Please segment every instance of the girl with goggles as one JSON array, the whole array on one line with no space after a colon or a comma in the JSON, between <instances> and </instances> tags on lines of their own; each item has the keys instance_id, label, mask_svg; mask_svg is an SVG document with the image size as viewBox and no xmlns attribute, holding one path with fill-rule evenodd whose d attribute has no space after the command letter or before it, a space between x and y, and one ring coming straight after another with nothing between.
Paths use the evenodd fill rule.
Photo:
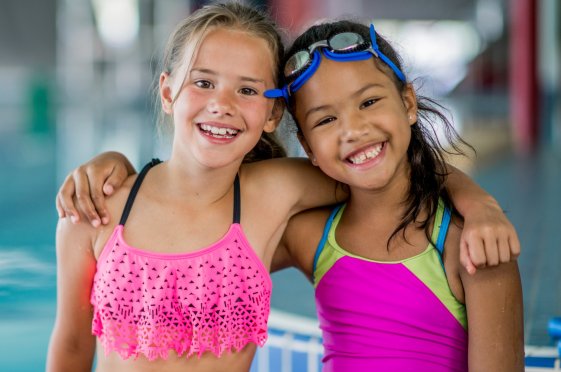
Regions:
<instances>
[{"instance_id":1,"label":"girl with goggles","mask_svg":"<svg viewBox=\"0 0 561 372\"><path fill-rule=\"evenodd\" d=\"M313 163L334 179L348 186L350 193L348 201L335 207L303 212L290 221L276 255L284 260L284 266L298 266L315 286L316 305L324 342L324 371L505 371L522 371L524 357L521 283L516 262L509 262L471 275L459 264L462 223L443 185L450 171L442 155L447 152L433 135L435 125L444 125L454 151L461 140L433 101L417 96L412 85L403 78L396 53L390 45L370 28L372 45L365 51L343 52L344 48L337 48L330 35L357 35L355 41L368 36L369 28L347 20L314 26L299 37L291 48L285 70L288 83L281 89L297 125L300 141ZM312 53L311 63L294 63L301 50ZM363 58L365 53L376 58Z\"/></svg>"}]
</instances>

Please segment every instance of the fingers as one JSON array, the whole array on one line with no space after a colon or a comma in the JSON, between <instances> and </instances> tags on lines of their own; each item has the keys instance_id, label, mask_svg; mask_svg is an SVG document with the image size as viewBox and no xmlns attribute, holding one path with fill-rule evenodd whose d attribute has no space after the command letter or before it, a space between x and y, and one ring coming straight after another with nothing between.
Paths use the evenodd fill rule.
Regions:
<instances>
[{"instance_id":1,"label":"fingers","mask_svg":"<svg viewBox=\"0 0 561 372\"><path fill-rule=\"evenodd\" d=\"M520 243L515 229L511 222L507 219L502 210L483 208L484 213L479 214L475 213L470 220L466 217L461 237L460 254L461 264L471 273L470 268L480 269L488 266L495 266L515 260L520 254Z\"/></svg>"},{"instance_id":2,"label":"fingers","mask_svg":"<svg viewBox=\"0 0 561 372\"><path fill-rule=\"evenodd\" d=\"M124 167L113 167L108 175L91 168L91 171L88 171L88 178L90 182L90 193L95 208L101 220L101 224L108 224L110 220L110 215L105 203L105 195L110 195L121 186L128 176L127 169Z\"/></svg>"},{"instance_id":3,"label":"fingers","mask_svg":"<svg viewBox=\"0 0 561 372\"><path fill-rule=\"evenodd\" d=\"M75 185L74 180L71 173L65 179L57 194L56 201L56 205L59 216L59 218L70 217L72 222L76 223L80 220L80 216L74 204L73 196L75 193Z\"/></svg>"},{"instance_id":4,"label":"fingers","mask_svg":"<svg viewBox=\"0 0 561 372\"><path fill-rule=\"evenodd\" d=\"M128 177L128 173L126 167L114 167L112 171L107 178L103 187L103 192L107 195L111 195L115 189L118 189Z\"/></svg>"},{"instance_id":5,"label":"fingers","mask_svg":"<svg viewBox=\"0 0 561 372\"><path fill-rule=\"evenodd\" d=\"M460 243L460 262L463 267L465 267L468 274L472 275L476 272L476 268L471 259L469 255L468 246L467 248L467 243L462 239Z\"/></svg>"},{"instance_id":6,"label":"fingers","mask_svg":"<svg viewBox=\"0 0 561 372\"><path fill-rule=\"evenodd\" d=\"M472 238L468 240L467 244L468 252L471 261L476 268L484 268L488 264L488 260L487 253L485 247L484 240L477 237Z\"/></svg>"},{"instance_id":7,"label":"fingers","mask_svg":"<svg viewBox=\"0 0 561 372\"><path fill-rule=\"evenodd\" d=\"M499 256L499 248L498 243L497 245L498 240L495 235L491 234L487 234L483 240L484 248L486 259L486 266L496 266L500 263Z\"/></svg>"},{"instance_id":8,"label":"fingers","mask_svg":"<svg viewBox=\"0 0 561 372\"><path fill-rule=\"evenodd\" d=\"M484 241L486 255L487 265L494 266L516 260L520 253L520 246L516 232L512 226L499 228L494 230L487 232Z\"/></svg>"},{"instance_id":9,"label":"fingers","mask_svg":"<svg viewBox=\"0 0 561 372\"><path fill-rule=\"evenodd\" d=\"M520 256L521 251L521 247L520 242L518 236L516 232L513 227L513 232L509 235L508 240L511 256L511 260L516 259Z\"/></svg>"},{"instance_id":10,"label":"fingers","mask_svg":"<svg viewBox=\"0 0 561 372\"><path fill-rule=\"evenodd\" d=\"M64 208L63 203L61 199L63 197L61 196L62 188L64 187L64 183L63 185L57 194L55 200L56 207L57 213L59 218L64 218L67 216Z\"/></svg>"},{"instance_id":11,"label":"fingers","mask_svg":"<svg viewBox=\"0 0 561 372\"><path fill-rule=\"evenodd\" d=\"M466 232L466 244L468 248L468 253L474 266L480 269L489 266L495 266L500 263L499 256L499 251L497 235L493 229L488 227L483 227L476 231Z\"/></svg>"},{"instance_id":12,"label":"fingers","mask_svg":"<svg viewBox=\"0 0 561 372\"><path fill-rule=\"evenodd\" d=\"M89 167L86 172L87 176L89 195L91 198L91 204L84 206L87 208L91 208L86 212L93 217L97 217L100 220L90 220L93 226L94 222L99 226L99 223L106 224L110 221L110 216L105 203L105 197L104 190L107 183L105 174L95 169L95 167Z\"/></svg>"},{"instance_id":13,"label":"fingers","mask_svg":"<svg viewBox=\"0 0 561 372\"><path fill-rule=\"evenodd\" d=\"M66 216L64 209L62 206L61 201L60 203L58 192L55 199L56 208L57 212L59 218L65 218Z\"/></svg>"},{"instance_id":14,"label":"fingers","mask_svg":"<svg viewBox=\"0 0 561 372\"><path fill-rule=\"evenodd\" d=\"M83 167L78 167L72 174L75 184L75 194L79 208L94 228L97 227L101 224L101 219L95 207L90 186L90 177L87 172ZM99 198L99 194L95 197Z\"/></svg>"},{"instance_id":15,"label":"fingers","mask_svg":"<svg viewBox=\"0 0 561 372\"><path fill-rule=\"evenodd\" d=\"M473 274L478 269L495 266L515 260L520 255L520 244L517 236L513 229L491 229L483 228L476 232L464 231L460 244L460 262L466 269L468 273Z\"/></svg>"},{"instance_id":16,"label":"fingers","mask_svg":"<svg viewBox=\"0 0 561 372\"><path fill-rule=\"evenodd\" d=\"M501 263L505 263L510 262L511 258L511 252L508 239L507 237L501 239L497 239L497 247L499 259L500 264Z\"/></svg>"}]
</instances>

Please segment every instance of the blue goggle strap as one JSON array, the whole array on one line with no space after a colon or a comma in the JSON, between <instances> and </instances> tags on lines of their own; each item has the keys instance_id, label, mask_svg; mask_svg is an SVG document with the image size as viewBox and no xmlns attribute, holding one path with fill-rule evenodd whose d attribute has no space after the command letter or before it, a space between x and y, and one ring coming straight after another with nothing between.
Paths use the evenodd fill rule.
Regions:
<instances>
[{"instance_id":1,"label":"blue goggle strap","mask_svg":"<svg viewBox=\"0 0 561 372\"><path fill-rule=\"evenodd\" d=\"M340 62L344 62L357 61L366 60L372 58L373 53L367 50L363 51L349 53L347 54L335 53L327 49L322 50L322 51L326 58L336 61Z\"/></svg>"},{"instance_id":2,"label":"blue goggle strap","mask_svg":"<svg viewBox=\"0 0 561 372\"><path fill-rule=\"evenodd\" d=\"M264 91L264 96L268 98L278 98L283 97L288 103L291 92L294 92L301 88L318 69L321 61L320 51L316 49L313 53L312 57L312 61L309 67L305 69L303 73L289 85L286 85L282 88L278 89L278 88Z\"/></svg>"},{"instance_id":3,"label":"blue goggle strap","mask_svg":"<svg viewBox=\"0 0 561 372\"><path fill-rule=\"evenodd\" d=\"M377 42L375 30L373 23L370 26L370 33L372 49L363 51L344 54L333 52L325 48L322 51L326 57L332 60L341 62L366 60L371 58L371 54L373 54L384 62L396 75L403 83L406 83L406 79L404 75L391 60L380 51ZM272 89L264 92L264 96L268 98L278 98L283 97L287 103L291 92L295 92L302 87L317 70L319 67L321 60L320 50L315 49L313 53L313 57L311 65L292 83L280 89Z\"/></svg>"},{"instance_id":4,"label":"blue goggle strap","mask_svg":"<svg viewBox=\"0 0 561 372\"><path fill-rule=\"evenodd\" d=\"M380 51L377 42L375 30L373 23L370 26L370 34L372 46L373 51L377 54L378 58L380 58L386 65L390 67L399 79L404 83L406 83L406 79L402 71L386 56Z\"/></svg>"},{"instance_id":5,"label":"blue goggle strap","mask_svg":"<svg viewBox=\"0 0 561 372\"><path fill-rule=\"evenodd\" d=\"M309 67L305 69L305 71L296 79L294 81L290 86L290 91L295 92L301 88L311 77L317 70L319 68L321 60L321 53L317 48L313 53L312 61Z\"/></svg>"},{"instance_id":6,"label":"blue goggle strap","mask_svg":"<svg viewBox=\"0 0 561 372\"><path fill-rule=\"evenodd\" d=\"M283 97L287 103L289 99L288 91L288 87L285 85L284 87L280 88L276 88L267 90L263 93L266 98L278 98Z\"/></svg>"}]
</instances>

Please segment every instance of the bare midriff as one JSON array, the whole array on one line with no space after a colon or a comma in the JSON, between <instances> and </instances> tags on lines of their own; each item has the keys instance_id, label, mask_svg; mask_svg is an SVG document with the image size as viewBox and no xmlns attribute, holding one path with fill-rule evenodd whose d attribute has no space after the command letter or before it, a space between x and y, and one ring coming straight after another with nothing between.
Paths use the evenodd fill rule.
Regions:
<instances>
[{"instance_id":1,"label":"bare midriff","mask_svg":"<svg viewBox=\"0 0 561 372\"><path fill-rule=\"evenodd\" d=\"M256 344L249 344L239 352L233 351L224 353L219 357L210 352L206 352L199 357L197 355L193 355L188 358L184 355L179 357L174 351L170 351L167 359L158 359L151 361L144 357L124 359L114 352L105 355L102 346L97 342L97 355L96 372L113 372L115 371L124 372L211 372L226 371L231 372L248 372L250 368L252 360L256 350Z\"/></svg>"}]
</instances>

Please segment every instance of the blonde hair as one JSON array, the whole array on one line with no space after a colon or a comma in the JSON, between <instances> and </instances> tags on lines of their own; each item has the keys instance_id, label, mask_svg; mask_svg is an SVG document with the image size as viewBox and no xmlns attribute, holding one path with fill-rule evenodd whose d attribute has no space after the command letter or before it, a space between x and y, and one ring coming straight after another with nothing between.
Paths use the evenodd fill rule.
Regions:
<instances>
[{"instance_id":1,"label":"blonde hair","mask_svg":"<svg viewBox=\"0 0 561 372\"><path fill-rule=\"evenodd\" d=\"M278 82L280 62L284 55L284 48L281 36L276 25L267 14L257 9L235 2L207 5L187 17L180 22L170 36L165 47L160 71L168 73L172 78L183 64L187 63L187 73L195 55L206 34L212 29L219 28L242 31L266 41L270 49L274 68L273 75L275 86ZM273 136L263 133L261 142L268 143L273 142L271 156L265 155L267 157L273 157L284 156L284 152ZM161 105L157 104L159 126L165 125L166 116L161 109ZM154 87L155 97L159 98L158 77L156 76ZM262 156L249 153L245 158L250 159L261 160ZM194 49L190 56L186 59L185 52L188 45ZM178 91L172 100L175 101L179 93ZM263 147L263 143L258 143L257 147ZM186 75L181 78L186 79ZM158 98L154 102L159 102Z\"/></svg>"}]
</instances>

